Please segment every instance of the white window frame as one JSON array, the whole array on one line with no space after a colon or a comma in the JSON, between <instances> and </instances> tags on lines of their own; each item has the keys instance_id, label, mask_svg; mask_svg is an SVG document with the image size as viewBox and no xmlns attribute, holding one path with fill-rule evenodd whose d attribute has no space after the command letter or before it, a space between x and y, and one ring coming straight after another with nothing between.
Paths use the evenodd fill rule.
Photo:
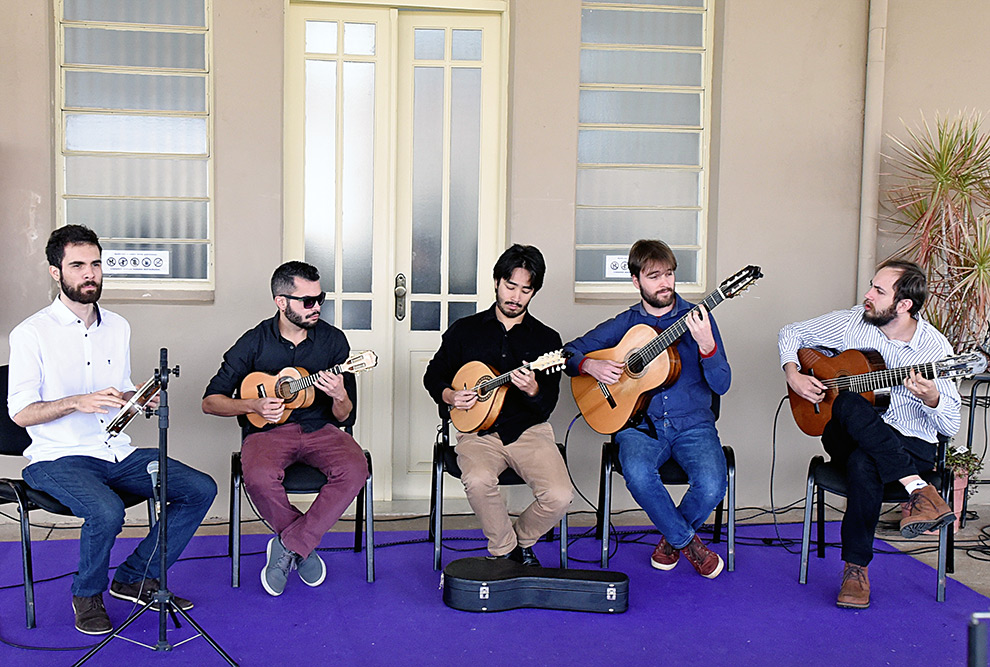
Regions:
<instances>
[{"instance_id":1,"label":"white window frame","mask_svg":"<svg viewBox=\"0 0 990 667\"><path fill-rule=\"evenodd\" d=\"M91 155L106 156L107 152L70 151L66 149L65 129L68 116L80 113L125 113L129 115L148 115L206 119L206 197L152 197L156 199L180 201L206 201L208 210L206 238L177 238L101 237L101 243L139 243L148 244L205 243L207 247L207 275L205 279L191 279L144 277L139 278L104 276L104 299L147 301L212 301L215 287L214 162L214 102L213 85L212 0L203 0L205 27L116 22L64 20L64 0L53 0L56 54L55 91L56 119L54 131L56 144L55 159L56 227L74 223L66 218L67 200L83 197L66 194L66 157ZM104 109L93 107L67 107L65 75L68 70L94 72L112 72L173 75L196 74L205 76L206 111L163 111ZM65 64L65 28L80 27L176 33L204 34L204 70L148 67ZM109 155L139 155L150 158L173 158L186 156L173 154L128 152ZM120 200L145 198L140 195L108 197ZM204 160L203 154L195 154L195 159Z\"/></svg>"}]
</instances>

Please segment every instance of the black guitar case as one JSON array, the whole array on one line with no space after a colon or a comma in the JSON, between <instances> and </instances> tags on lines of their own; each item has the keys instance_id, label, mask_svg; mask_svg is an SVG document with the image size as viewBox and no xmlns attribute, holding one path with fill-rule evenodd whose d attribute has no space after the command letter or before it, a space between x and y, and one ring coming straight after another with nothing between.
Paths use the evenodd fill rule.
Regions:
<instances>
[{"instance_id":1,"label":"black guitar case","mask_svg":"<svg viewBox=\"0 0 990 667\"><path fill-rule=\"evenodd\" d=\"M526 566L507 559L490 559L483 557L456 559L444 568L441 579L444 603L455 609L466 611L487 612L524 608L536 608L611 613L625 612L628 606L628 577L625 573L603 570L560 569Z\"/></svg>"}]
</instances>

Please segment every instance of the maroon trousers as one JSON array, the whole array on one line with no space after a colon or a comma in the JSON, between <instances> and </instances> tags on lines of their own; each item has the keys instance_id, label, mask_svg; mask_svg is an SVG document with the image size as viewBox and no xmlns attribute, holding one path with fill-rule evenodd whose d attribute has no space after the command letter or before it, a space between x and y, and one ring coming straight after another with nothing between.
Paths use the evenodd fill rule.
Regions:
<instances>
[{"instance_id":1,"label":"maroon trousers","mask_svg":"<svg viewBox=\"0 0 990 667\"><path fill-rule=\"evenodd\" d=\"M241 451L243 476L246 489L263 518L276 530L285 547L305 558L318 546L323 536L338 520L365 483L368 475L367 461L361 448L352 436L331 424L315 432L304 433L299 425L290 423L262 432L251 434L243 440ZM308 511L304 513L290 503L282 483L285 469L295 462L301 462L321 470L327 479Z\"/></svg>"}]
</instances>

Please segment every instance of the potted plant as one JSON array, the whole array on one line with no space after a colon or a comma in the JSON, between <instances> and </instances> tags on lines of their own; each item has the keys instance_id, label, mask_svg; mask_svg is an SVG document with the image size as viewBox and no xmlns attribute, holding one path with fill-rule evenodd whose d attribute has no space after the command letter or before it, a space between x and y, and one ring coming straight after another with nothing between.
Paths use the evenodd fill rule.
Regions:
<instances>
[{"instance_id":1,"label":"potted plant","mask_svg":"<svg viewBox=\"0 0 990 667\"><path fill-rule=\"evenodd\" d=\"M924 308L925 318L943 332L957 353L971 349L980 343L990 312L990 135L981 130L981 117L976 113L948 119L937 118L933 127L924 118L918 130L905 126L907 136L904 140L888 135L892 148L891 154L885 156L891 169L885 191L892 212L880 226L881 231L901 235L902 250L897 253L917 262L926 270L930 296Z\"/></svg>"}]
</instances>

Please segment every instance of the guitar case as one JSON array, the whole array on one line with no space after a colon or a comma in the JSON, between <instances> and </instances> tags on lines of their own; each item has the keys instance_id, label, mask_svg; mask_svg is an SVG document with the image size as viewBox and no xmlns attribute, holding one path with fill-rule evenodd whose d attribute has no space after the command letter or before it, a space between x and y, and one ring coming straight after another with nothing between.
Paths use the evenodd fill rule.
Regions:
<instances>
[{"instance_id":1,"label":"guitar case","mask_svg":"<svg viewBox=\"0 0 990 667\"><path fill-rule=\"evenodd\" d=\"M561 569L526 566L507 559L489 559L484 556L454 560L444 568L441 579L444 603L453 608L464 611L489 612L523 608L534 608L622 614L628 608L628 576L620 571Z\"/></svg>"}]
</instances>

